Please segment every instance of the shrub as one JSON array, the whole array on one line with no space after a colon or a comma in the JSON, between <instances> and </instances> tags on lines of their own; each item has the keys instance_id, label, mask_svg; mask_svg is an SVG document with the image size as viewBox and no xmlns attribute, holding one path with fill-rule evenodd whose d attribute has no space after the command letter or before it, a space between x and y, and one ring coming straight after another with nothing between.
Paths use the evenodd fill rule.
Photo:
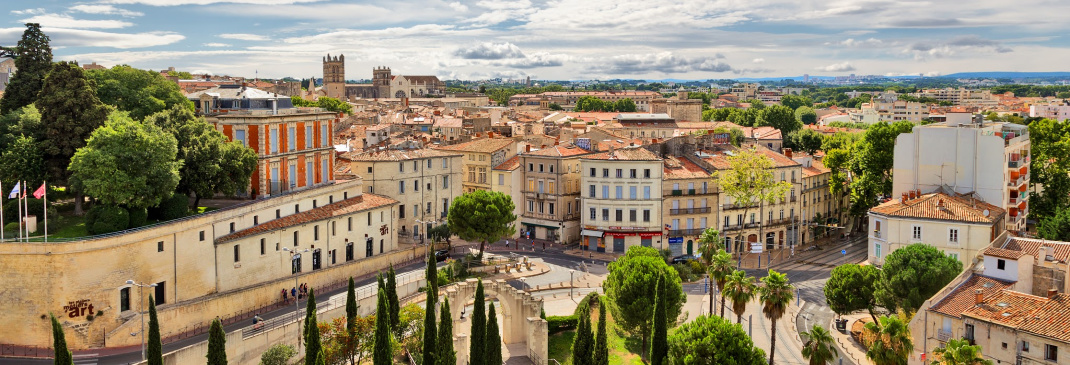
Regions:
<instances>
[{"instance_id":1,"label":"shrub","mask_svg":"<svg viewBox=\"0 0 1070 365\"><path fill-rule=\"evenodd\" d=\"M672 268L676 270L680 277L682 281L687 282L694 281L696 276L693 272L690 264L682 263L674 264L673 263Z\"/></svg>"},{"instance_id":2,"label":"shrub","mask_svg":"<svg viewBox=\"0 0 1070 365\"><path fill-rule=\"evenodd\" d=\"M149 209L149 218L161 221L171 220L181 218L187 215L189 210L189 197L183 194L174 194L169 198L164 200L156 207Z\"/></svg>"},{"instance_id":3,"label":"shrub","mask_svg":"<svg viewBox=\"0 0 1070 365\"><path fill-rule=\"evenodd\" d=\"M285 365L289 363L289 359L296 355L298 353L290 345L277 344L272 346L262 354L260 365Z\"/></svg>"},{"instance_id":4,"label":"shrub","mask_svg":"<svg viewBox=\"0 0 1070 365\"><path fill-rule=\"evenodd\" d=\"M123 207L100 204L96 204L86 215L86 229L89 234L101 234L114 232L123 230L129 227L130 221L130 216L127 210Z\"/></svg>"},{"instance_id":5,"label":"shrub","mask_svg":"<svg viewBox=\"0 0 1070 365\"><path fill-rule=\"evenodd\" d=\"M17 217L19 210L19 206L20 202L16 199L6 199L5 196L3 207L5 214L5 222L17 222ZM43 222L44 216L43 200L30 197L26 203L25 209L28 209L28 215L33 215L37 217L38 222ZM58 217L57 212L54 207L50 206L48 212L49 216L53 218ZM55 200L51 196L50 200Z\"/></svg>"},{"instance_id":6,"label":"shrub","mask_svg":"<svg viewBox=\"0 0 1070 365\"><path fill-rule=\"evenodd\" d=\"M574 315L579 315L582 308L589 306L592 302L595 303L599 303L598 299L599 295L597 291L593 291L588 294L578 303L577 308L574 312Z\"/></svg>"},{"instance_id":7,"label":"shrub","mask_svg":"<svg viewBox=\"0 0 1070 365\"><path fill-rule=\"evenodd\" d=\"M704 272L705 274L705 267L703 263L701 261L697 260L693 260L688 262L691 270L694 275L701 276Z\"/></svg>"},{"instance_id":8,"label":"shrub","mask_svg":"<svg viewBox=\"0 0 1070 365\"><path fill-rule=\"evenodd\" d=\"M127 208L130 217L129 228L134 228L142 226L146 224L148 216L146 208Z\"/></svg>"},{"instance_id":9,"label":"shrub","mask_svg":"<svg viewBox=\"0 0 1070 365\"><path fill-rule=\"evenodd\" d=\"M546 317L547 322L548 332L550 335L567 330L575 329L577 325L578 316L574 314L567 316L550 316Z\"/></svg>"}]
</instances>

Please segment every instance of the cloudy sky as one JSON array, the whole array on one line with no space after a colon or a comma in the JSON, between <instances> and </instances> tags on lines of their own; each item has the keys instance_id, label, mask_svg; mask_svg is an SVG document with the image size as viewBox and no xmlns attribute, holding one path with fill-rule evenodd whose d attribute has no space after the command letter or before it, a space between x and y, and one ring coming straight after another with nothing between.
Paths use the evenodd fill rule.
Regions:
<instances>
[{"instance_id":1,"label":"cloudy sky","mask_svg":"<svg viewBox=\"0 0 1070 365\"><path fill-rule=\"evenodd\" d=\"M160 69L173 66L181 70L264 77L322 77L321 58L327 54L345 54L347 79L370 78L372 66L389 65L396 74L433 74L444 78L477 79L530 76L537 79L677 78L690 79L816 75L861 75L946 74L964 71L1067 71L1064 60L1070 57L1069 24L1056 14L1070 14L1070 0L971 0L967 1L841 0L489 0L470 1L438 0L351 1L335 0L2 0L6 20L0 26L0 45L14 45L28 21L40 23L51 38L56 58L103 65L128 64L139 68Z\"/></svg>"}]
</instances>

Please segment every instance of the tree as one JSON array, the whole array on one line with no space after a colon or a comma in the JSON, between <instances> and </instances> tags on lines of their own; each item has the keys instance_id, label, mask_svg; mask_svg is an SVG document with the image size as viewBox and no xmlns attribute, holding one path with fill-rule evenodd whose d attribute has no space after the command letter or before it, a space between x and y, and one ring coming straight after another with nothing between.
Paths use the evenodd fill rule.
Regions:
<instances>
[{"instance_id":1,"label":"tree","mask_svg":"<svg viewBox=\"0 0 1070 365\"><path fill-rule=\"evenodd\" d=\"M124 112L116 112L109 117L107 123L93 132L84 148L79 149L70 162L71 179L79 189L106 204L145 208L158 205L161 201L171 196L179 181L178 171L183 162L176 160L177 148L175 139L155 125L134 121Z\"/></svg>"},{"instance_id":2,"label":"tree","mask_svg":"<svg viewBox=\"0 0 1070 365\"><path fill-rule=\"evenodd\" d=\"M35 142L41 141L45 138L41 126L41 114L33 103L22 108L0 115L0 151L5 151L13 145L16 139L23 137L28 137Z\"/></svg>"},{"instance_id":3,"label":"tree","mask_svg":"<svg viewBox=\"0 0 1070 365\"><path fill-rule=\"evenodd\" d=\"M482 280L479 280L477 285L471 319L470 339L469 362L470 365L482 365L486 364L485 358L478 354L484 354L486 343L486 326L485 301L484 290ZM496 364L487 364L490 365L498 365Z\"/></svg>"},{"instance_id":4,"label":"tree","mask_svg":"<svg viewBox=\"0 0 1070 365\"><path fill-rule=\"evenodd\" d=\"M206 356L207 360L207 365L227 365L226 346L225 348L226 336L222 324L219 319L213 320L209 331L208 348Z\"/></svg>"},{"instance_id":5,"label":"tree","mask_svg":"<svg viewBox=\"0 0 1070 365\"><path fill-rule=\"evenodd\" d=\"M337 113L352 114L352 106L347 102L337 99L329 97L324 96L320 96L316 101L317 106L326 110L331 111Z\"/></svg>"},{"instance_id":6,"label":"tree","mask_svg":"<svg viewBox=\"0 0 1070 365\"><path fill-rule=\"evenodd\" d=\"M515 232L514 222L517 218L514 213L515 206L510 196L500 192L494 192L483 190L479 190L462 195L454 200L449 210L448 221L449 230L457 235L460 239L480 242L480 250L477 257L481 259L487 242L494 242L504 237L512 236Z\"/></svg>"},{"instance_id":7,"label":"tree","mask_svg":"<svg viewBox=\"0 0 1070 365\"><path fill-rule=\"evenodd\" d=\"M731 299L733 311L737 316L737 323L741 323L742 316L746 309L746 305L754 298L757 293L757 287L755 283L755 278L747 275L745 271L739 270L735 270L728 277L725 285L722 289L722 299L726 297Z\"/></svg>"},{"instance_id":8,"label":"tree","mask_svg":"<svg viewBox=\"0 0 1070 365\"><path fill-rule=\"evenodd\" d=\"M771 126L779 130L785 135L794 131L802 128L802 122L796 120L793 110L785 106L779 105L775 105L770 107L762 109L757 121L757 126Z\"/></svg>"},{"instance_id":9,"label":"tree","mask_svg":"<svg viewBox=\"0 0 1070 365\"><path fill-rule=\"evenodd\" d=\"M402 337L403 333L400 332L400 304L397 290L396 273L392 264L391 263L386 278L386 290L388 302L390 310L390 320L391 326L395 332L395 337L399 339Z\"/></svg>"},{"instance_id":10,"label":"tree","mask_svg":"<svg viewBox=\"0 0 1070 365\"><path fill-rule=\"evenodd\" d=\"M866 357L876 365L907 365L908 357L913 350L912 340L907 323L897 316L881 316L878 322L868 322L863 328L863 341L867 348Z\"/></svg>"},{"instance_id":11,"label":"tree","mask_svg":"<svg viewBox=\"0 0 1070 365\"><path fill-rule=\"evenodd\" d=\"M147 365L163 365L163 360L162 343L159 323L154 299L151 293L148 300L149 304L149 327L146 352Z\"/></svg>"},{"instance_id":12,"label":"tree","mask_svg":"<svg viewBox=\"0 0 1070 365\"><path fill-rule=\"evenodd\" d=\"M768 275L761 279L762 284L758 289L759 299L763 306L763 313L772 323L770 331L770 341L769 365L774 364L774 358L776 338L776 322L787 312L787 308L794 296L794 287L788 283L787 275L769 269Z\"/></svg>"},{"instance_id":13,"label":"tree","mask_svg":"<svg viewBox=\"0 0 1070 365\"><path fill-rule=\"evenodd\" d=\"M891 312L901 308L910 313L916 312L923 302L930 298L962 272L962 262L946 255L940 250L926 244L914 244L898 249L889 254L885 261L875 295L878 302Z\"/></svg>"},{"instance_id":14,"label":"tree","mask_svg":"<svg viewBox=\"0 0 1070 365\"><path fill-rule=\"evenodd\" d=\"M576 333L572 346L572 363L575 365L591 365L593 358L593 351L592 334L590 316L590 302L582 303L578 310L578 315Z\"/></svg>"},{"instance_id":15,"label":"tree","mask_svg":"<svg viewBox=\"0 0 1070 365\"><path fill-rule=\"evenodd\" d=\"M68 185L68 178L74 173L67 169L77 150L85 146L91 134L108 119L109 110L97 97L90 83L86 78L81 67L72 62L59 62L53 66L42 86L40 96L35 103L41 114L41 135L45 136L40 142L49 181L57 185ZM73 189L75 193L75 215L82 215L82 189ZM148 154L149 149L142 152Z\"/></svg>"},{"instance_id":16,"label":"tree","mask_svg":"<svg viewBox=\"0 0 1070 365\"><path fill-rule=\"evenodd\" d=\"M817 118L817 114L811 107L807 106L803 106L795 109L795 116L797 120L805 125L811 125L816 124Z\"/></svg>"},{"instance_id":17,"label":"tree","mask_svg":"<svg viewBox=\"0 0 1070 365\"><path fill-rule=\"evenodd\" d=\"M46 178L45 174L44 159L39 144L34 138L24 135L20 135L14 141L0 156L0 181L14 181L23 180L27 181L28 186L37 186Z\"/></svg>"},{"instance_id":18,"label":"tree","mask_svg":"<svg viewBox=\"0 0 1070 365\"><path fill-rule=\"evenodd\" d=\"M450 242L450 238L452 234L447 224L442 224L431 228L427 230L427 234L430 239L434 242L446 242L449 248Z\"/></svg>"},{"instance_id":19,"label":"tree","mask_svg":"<svg viewBox=\"0 0 1070 365\"><path fill-rule=\"evenodd\" d=\"M577 99L574 110L579 112L605 111L607 109L611 109L613 105L608 108L605 106L606 102L594 96L587 95L581 97Z\"/></svg>"},{"instance_id":20,"label":"tree","mask_svg":"<svg viewBox=\"0 0 1070 365\"><path fill-rule=\"evenodd\" d=\"M668 352L669 364L676 365L713 365L718 364L765 365L765 355L763 351L755 346L742 327L733 324L729 321L717 316L706 315L697 317L694 321L681 325L668 339Z\"/></svg>"},{"instance_id":21,"label":"tree","mask_svg":"<svg viewBox=\"0 0 1070 365\"><path fill-rule=\"evenodd\" d=\"M747 109L761 110L767 107L766 106L761 100L757 99L744 99L746 100L741 100L740 103L745 103L750 105L751 106Z\"/></svg>"},{"instance_id":22,"label":"tree","mask_svg":"<svg viewBox=\"0 0 1070 365\"><path fill-rule=\"evenodd\" d=\"M881 272L871 265L845 264L833 269L830 277L826 283L823 290L827 302L832 311L842 316L860 310L866 309L876 323L877 320L874 309L877 303L875 295Z\"/></svg>"},{"instance_id":23,"label":"tree","mask_svg":"<svg viewBox=\"0 0 1070 365\"><path fill-rule=\"evenodd\" d=\"M489 306L488 314L486 339L484 360L485 364L502 364L502 350L501 352L502 342L501 335L497 321L495 305L492 302Z\"/></svg>"},{"instance_id":24,"label":"tree","mask_svg":"<svg viewBox=\"0 0 1070 365\"><path fill-rule=\"evenodd\" d=\"M933 365L992 365L993 361L984 359L980 345L970 345L966 339L955 339L953 338L948 340L945 346L934 348L933 353L935 360Z\"/></svg>"},{"instance_id":25,"label":"tree","mask_svg":"<svg viewBox=\"0 0 1070 365\"><path fill-rule=\"evenodd\" d=\"M391 329L389 315L389 307L385 290L380 285L377 296L376 324L375 329L373 357L373 365L392 365L392 361L393 355L391 341Z\"/></svg>"},{"instance_id":26,"label":"tree","mask_svg":"<svg viewBox=\"0 0 1070 365\"><path fill-rule=\"evenodd\" d=\"M712 288L714 276L712 270L712 266L714 258L717 254L722 241L720 237L719 232L716 228L711 227L704 230L698 240L699 246L699 257L706 269L709 275L711 288L709 289L710 294L709 313L713 313L714 309L713 292Z\"/></svg>"},{"instance_id":27,"label":"tree","mask_svg":"<svg viewBox=\"0 0 1070 365\"><path fill-rule=\"evenodd\" d=\"M1041 223L1038 227L1038 233L1045 220L1056 215L1059 209L1070 206L1070 121L1057 121L1049 119L1041 119L1029 124L1029 135L1031 147L1031 157L1029 170L1030 178L1029 218Z\"/></svg>"},{"instance_id":28,"label":"tree","mask_svg":"<svg viewBox=\"0 0 1070 365\"><path fill-rule=\"evenodd\" d=\"M723 291L726 286L726 282L729 274L734 271L731 260L731 255L722 249L718 249L715 255L713 256L709 270L711 281L716 284L719 291ZM724 316L725 299L722 295L720 306L721 316ZM712 287L710 291L711 299L711 315L713 314L712 305Z\"/></svg>"},{"instance_id":29,"label":"tree","mask_svg":"<svg viewBox=\"0 0 1070 365\"><path fill-rule=\"evenodd\" d=\"M762 154L754 147L744 149L740 149L737 154L727 157L728 169L716 171L713 175L714 182L720 186L724 195L730 197L732 204L744 207L743 216L747 216L750 207L765 201L771 203L784 197L791 188L791 184L786 181L776 181L774 175L774 163L772 159ZM743 249L743 229L739 231L735 245L738 252Z\"/></svg>"},{"instance_id":30,"label":"tree","mask_svg":"<svg viewBox=\"0 0 1070 365\"><path fill-rule=\"evenodd\" d=\"M351 337L356 335L356 326L358 314L358 307L355 296L355 287L353 278L350 276L348 283L345 313L346 311L346 331Z\"/></svg>"},{"instance_id":31,"label":"tree","mask_svg":"<svg viewBox=\"0 0 1070 365\"><path fill-rule=\"evenodd\" d=\"M838 355L838 351L835 344L835 341L831 335L826 329L819 325L814 325L810 331L801 333L800 336L804 341L803 348L801 352L804 358L808 360L808 365L826 365L831 364Z\"/></svg>"},{"instance_id":32,"label":"tree","mask_svg":"<svg viewBox=\"0 0 1070 365\"><path fill-rule=\"evenodd\" d=\"M668 349L668 336L667 332L668 328L667 307L668 304L664 295L661 295L663 285L667 285L669 283L663 283L663 279L659 278L656 286L657 290L653 312L650 353L649 361L651 365L662 365L667 363Z\"/></svg>"},{"instance_id":33,"label":"tree","mask_svg":"<svg viewBox=\"0 0 1070 365\"><path fill-rule=\"evenodd\" d=\"M283 344L277 344L273 345L261 355L260 365L289 365L289 359L297 354L296 350L291 346Z\"/></svg>"},{"instance_id":34,"label":"tree","mask_svg":"<svg viewBox=\"0 0 1070 365\"><path fill-rule=\"evenodd\" d=\"M311 332L318 332L318 328L316 320L316 300L314 294L314 289L309 289L309 294L306 303L306 307L305 318L303 319L304 331L301 339L306 343L306 365L315 360L315 352L310 352L308 347L311 347L310 340L311 342L310 336Z\"/></svg>"},{"instance_id":35,"label":"tree","mask_svg":"<svg viewBox=\"0 0 1070 365\"><path fill-rule=\"evenodd\" d=\"M148 116L174 107L178 107L192 111L193 103L183 95L177 83L170 81L158 72L137 69L127 65L118 65L108 69L86 70L86 75L96 86L96 95L103 103L113 106L118 110L128 112L133 119L142 120Z\"/></svg>"},{"instance_id":36,"label":"tree","mask_svg":"<svg viewBox=\"0 0 1070 365\"><path fill-rule=\"evenodd\" d=\"M548 106L549 110L554 111L560 111L564 109L557 103L549 103Z\"/></svg>"},{"instance_id":37,"label":"tree","mask_svg":"<svg viewBox=\"0 0 1070 365\"><path fill-rule=\"evenodd\" d=\"M40 23L27 23L26 28L15 48L3 48L15 56L15 66L17 70L8 83L0 103L0 114L6 114L32 104L38 99L44 81L52 66L52 52L49 44L50 38L41 31Z\"/></svg>"},{"instance_id":38,"label":"tree","mask_svg":"<svg viewBox=\"0 0 1070 365\"><path fill-rule=\"evenodd\" d=\"M306 346L305 349L305 365L318 365L316 361L324 361L323 357L323 348L321 340L316 311L314 310L308 314ZM309 303L314 303L310 289Z\"/></svg>"},{"instance_id":39,"label":"tree","mask_svg":"<svg viewBox=\"0 0 1070 365\"><path fill-rule=\"evenodd\" d=\"M436 341L437 348L435 358L438 365L456 365L456 353L453 346L452 317L448 298L444 298L440 312L440 320L438 328L438 335Z\"/></svg>"},{"instance_id":40,"label":"tree","mask_svg":"<svg viewBox=\"0 0 1070 365\"><path fill-rule=\"evenodd\" d=\"M630 98L626 98L618 100L614 103L613 110L617 112L636 112L637 108L635 102Z\"/></svg>"},{"instance_id":41,"label":"tree","mask_svg":"<svg viewBox=\"0 0 1070 365\"><path fill-rule=\"evenodd\" d=\"M614 319L620 329L642 337L642 353L648 353L647 343L652 330L654 313L654 300L659 296L665 299L666 318L670 318L674 323L681 313L683 302L685 298L678 273L665 263L658 251L650 247L634 246L628 248L625 255L610 264L609 275L603 284L606 295L613 304L610 308ZM660 279L664 283L659 288L657 284Z\"/></svg>"},{"instance_id":42,"label":"tree","mask_svg":"<svg viewBox=\"0 0 1070 365\"><path fill-rule=\"evenodd\" d=\"M821 149L825 137L822 134L811 129L801 129L790 133L785 138L785 146L799 151L803 151L811 155Z\"/></svg>"},{"instance_id":43,"label":"tree","mask_svg":"<svg viewBox=\"0 0 1070 365\"><path fill-rule=\"evenodd\" d=\"M607 316L606 307L607 303L605 298L599 298L598 305L599 309L598 328L596 333L592 361L592 365L609 365L609 353L607 333Z\"/></svg>"},{"instance_id":44,"label":"tree","mask_svg":"<svg viewBox=\"0 0 1070 365\"><path fill-rule=\"evenodd\" d=\"M1055 215L1049 217L1043 218L1037 226L1037 232L1039 237L1049 240L1064 241L1070 241L1070 207L1057 208Z\"/></svg>"},{"instance_id":45,"label":"tree","mask_svg":"<svg viewBox=\"0 0 1070 365\"><path fill-rule=\"evenodd\" d=\"M437 271L435 265L435 261L432 250L428 250L427 263L427 267L425 276L427 284L427 293L425 301L425 312L424 325L422 344L422 364L435 365L435 355L437 350L436 341L437 337L435 313L437 298Z\"/></svg>"},{"instance_id":46,"label":"tree","mask_svg":"<svg viewBox=\"0 0 1070 365\"><path fill-rule=\"evenodd\" d=\"M789 108L794 111L799 109L802 107L813 107L813 101L809 97L794 95L785 95L781 97L781 105Z\"/></svg>"},{"instance_id":47,"label":"tree","mask_svg":"<svg viewBox=\"0 0 1070 365\"><path fill-rule=\"evenodd\" d=\"M882 121L872 125L850 151L849 170L854 177L850 182L851 199L852 205L850 210L851 216L860 217L877 204L877 196L890 195L892 181L891 170L894 161L893 156L896 138L899 134L910 132L915 124L904 120L891 124Z\"/></svg>"},{"instance_id":48,"label":"tree","mask_svg":"<svg viewBox=\"0 0 1070 365\"><path fill-rule=\"evenodd\" d=\"M65 338L65 334L62 326L54 315L50 314L50 318L52 331L54 356L54 365L73 365L73 357L70 351L68 350Z\"/></svg>"}]
</instances>

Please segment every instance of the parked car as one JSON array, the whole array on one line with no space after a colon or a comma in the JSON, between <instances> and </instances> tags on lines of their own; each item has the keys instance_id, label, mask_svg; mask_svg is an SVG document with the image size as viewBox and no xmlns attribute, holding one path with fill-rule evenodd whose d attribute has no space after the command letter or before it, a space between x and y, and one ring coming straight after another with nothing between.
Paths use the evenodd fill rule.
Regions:
<instances>
[{"instance_id":1,"label":"parked car","mask_svg":"<svg viewBox=\"0 0 1070 365\"><path fill-rule=\"evenodd\" d=\"M688 263L688 262L698 260L700 257L697 255L683 255L672 258L671 263L671 264Z\"/></svg>"},{"instance_id":2,"label":"parked car","mask_svg":"<svg viewBox=\"0 0 1070 365\"><path fill-rule=\"evenodd\" d=\"M449 250L445 249L441 249L443 250L436 250L435 253L436 262L441 262L447 260L449 257Z\"/></svg>"}]
</instances>

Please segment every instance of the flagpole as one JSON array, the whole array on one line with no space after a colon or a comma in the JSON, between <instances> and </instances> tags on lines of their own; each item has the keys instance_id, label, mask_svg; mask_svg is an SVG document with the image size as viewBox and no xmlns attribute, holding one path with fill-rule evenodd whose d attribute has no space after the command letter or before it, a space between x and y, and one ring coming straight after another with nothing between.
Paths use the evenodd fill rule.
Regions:
<instances>
[{"instance_id":1,"label":"flagpole","mask_svg":"<svg viewBox=\"0 0 1070 365\"><path fill-rule=\"evenodd\" d=\"M17 207L18 207L18 242L21 242L23 237L23 231L22 226L23 222L22 217L22 206L21 195L19 190L21 185L21 181L17 183L15 190Z\"/></svg>"},{"instance_id":2,"label":"flagpole","mask_svg":"<svg viewBox=\"0 0 1070 365\"><path fill-rule=\"evenodd\" d=\"M3 213L3 207L2 200L0 200L0 242L4 242L4 229L3 224L4 226ZM2 183L1 181L0 183L0 193L2 193L3 192Z\"/></svg>"},{"instance_id":3,"label":"flagpole","mask_svg":"<svg viewBox=\"0 0 1070 365\"><path fill-rule=\"evenodd\" d=\"M44 181L42 187L44 190L43 194L44 222L44 242L47 242L48 231L47 214L47 181Z\"/></svg>"},{"instance_id":4,"label":"flagpole","mask_svg":"<svg viewBox=\"0 0 1070 365\"><path fill-rule=\"evenodd\" d=\"M27 182L23 181L22 188L23 201L24 207L25 217L27 218L29 217L28 204L28 197L26 183ZM25 226L26 233L24 242L28 242L30 238L30 235L28 223L26 223Z\"/></svg>"}]
</instances>

